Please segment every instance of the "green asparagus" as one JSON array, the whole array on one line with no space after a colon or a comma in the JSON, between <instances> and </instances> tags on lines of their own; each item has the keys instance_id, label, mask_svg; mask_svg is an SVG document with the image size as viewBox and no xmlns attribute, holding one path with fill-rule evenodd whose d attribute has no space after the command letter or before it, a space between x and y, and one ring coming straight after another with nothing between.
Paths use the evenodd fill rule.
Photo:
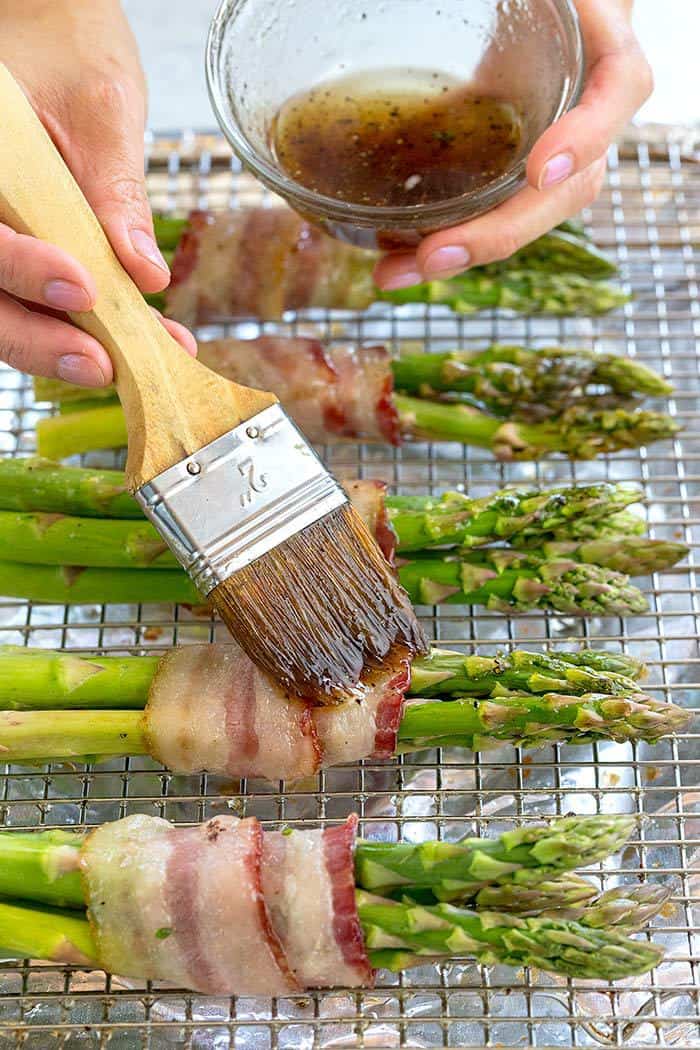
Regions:
<instances>
[{"instance_id":1,"label":"green asparagus","mask_svg":"<svg viewBox=\"0 0 700 1050\"><path fill-rule=\"evenodd\" d=\"M644 883L636 885L616 887L601 894L592 902L581 902L561 908L557 906L552 910L548 908L542 909L541 914L575 920L591 927L615 929L630 933L639 931L662 909L671 896L671 890L666 886L656 883ZM488 887L481 891L483 895L482 900L488 900L491 892L502 904L507 904L507 897L499 898L495 888Z\"/></svg>"},{"instance_id":2,"label":"green asparagus","mask_svg":"<svg viewBox=\"0 0 700 1050\"><path fill-rule=\"evenodd\" d=\"M396 390L426 398L457 393L467 394L477 404L499 415L538 419L557 415L584 396L588 386L607 387L610 394L624 398L634 395L668 396L673 388L656 373L634 359L592 351L556 347L533 350L518 346L493 345L483 351L452 351L441 353L404 353L392 363Z\"/></svg>"},{"instance_id":3,"label":"green asparagus","mask_svg":"<svg viewBox=\"0 0 700 1050\"><path fill-rule=\"evenodd\" d=\"M400 416L403 433L412 440L453 441L490 449L499 460L537 460L551 453L563 453L572 459L594 459L597 455L641 446L674 436L680 428L672 418L656 412L642 410L632 411L620 408L597 411L575 406L566 410L555 420L533 423L506 421L466 405L423 400L398 394L394 398Z\"/></svg>"},{"instance_id":4,"label":"green asparagus","mask_svg":"<svg viewBox=\"0 0 700 1050\"><path fill-rule=\"evenodd\" d=\"M119 471L70 467L42 457L19 458L9 457L0 460L0 511L38 511L54 514L67 514L86 517L143 519L143 512L132 496L127 492L123 473Z\"/></svg>"},{"instance_id":5,"label":"green asparagus","mask_svg":"<svg viewBox=\"0 0 700 1050\"><path fill-rule=\"evenodd\" d=\"M359 914L372 965L397 971L420 963L422 957L436 959L458 956L473 957L485 965L500 963L516 967L527 966L576 978L611 980L647 972L663 959L663 949L655 945L631 940L618 932L600 930L574 921L549 918L527 918L495 912L469 911L444 903L428 907L391 901L360 891L357 895Z\"/></svg>"},{"instance_id":6,"label":"green asparagus","mask_svg":"<svg viewBox=\"0 0 700 1050\"><path fill-rule=\"evenodd\" d=\"M640 490L635 486L624 484L599 483L585 486L560 486L545 490L522 488L507 488L476 499L459 492L448 492L439 497L417 496L386 496L386 505L389 519L397 537L398 550L403 552L456 544L471 548L507 539L523 545L547 539L569 539L573 530L575 539L584 521L589 523L594 533L598 521L603 525L609 518L642 498Z\"/></svg>"},{"instance_id":7,"label":"green asparagus","mask_svg":"<svg viewBox=\"0 0 700 1050\"><path fill-rule=\"evenodd\" d=\"M56 460L94 450L126 447L127 441L126 426L121 405L117 404L68 414L51 416L38 421L36 428L37 449L41 456Z\"/></svg>"},{"instance_id":8,"label":"green asparagus","mask_svg":"<svg viewBox=\"0 0 700 1050\"><path fill-rule=\"evenodd\" d=\"M551 609L568 615L629 615L644 612L647 608L646 598L624 575L567 559L548 561L537 556L505 549L485 548L465 555L440 557L430 554L403 559L399 569L399 579L414 603L425 605L447 604L482 605L499 612L514 613L537 609Z\"/></svg>"},{"instance_id":9,"label":"green asparagus","mask_svg":"<svg viewBox=\"0 0 700 1050\"><path fill-rule=\"evenodd\" d=\"M530 315L545 314L556 316L595 315L609 312L628 302L630 297L612 284L570 272L550 273L529 269L505 269L500 272L492 272L476 267L454 278L416 285L409 288L378 293L377 298L399 305L418 302L447 305L458 314L472 314L485 309L505 309Z\"/></svg>"},{"instance_id":10,"label":"green asparagus","mask_svg":"<svg viewBox=\"0 0 700 1050\"><path fill-rule=\"evenodd\" d=\"M643 666L619 654L590 650L573 653L532 653L518 650L493 657L472 656L433 647L427 656L414 659L409 695L424 697L449 696L489 697L495 688L515 689L536 694L555 691L576 695L594 692L619 696L639 691L635 678L642 674ZM65 650L58 651L17 646L0 646L0 710L17 710L72 708L143 708L160 658L156 656L88 656Z\"/></svg>"},{"instance_id":11,"label":"green asparagus","mask_svg":"<svg viewBox=\"0 0 700 1050\"><path fill-rule=\"evenodd\" d=\"M441 900L456 900L471 896L484 885L521 882L525 884L591 864L620 849L635 826L635 817L620 815L595 815L586 817L568 817L556 819L545 825L528 825L508 831L493 839L466 838L454 843L438 842L394 843L359 840L355 866L357 887L377 893L402 889L409 894L416 887L427 887Z\"/></svg>"},{"instance_id":12,"label":"green asparagus","mask_svg":"<svg viewBox=\"0 0 700 1050\"><path fill-rule=\"evenodd\" d=\"M620 655L588 650L578 654L532 652L517 650L492 657L465 654L433 647L427 655L414 660L412 665L411 694L422 697L453 695L464 697L490 697L494 689L520 690L535 694L555 692L577 695L594 692L612 695L623 695L640 690L635 680L641 673L640 666L633 661L626 663L624 673L619 671ZM3 652L0 648L0 698L4 695L3 682L10 678L12 672L3 675ZM583 660L594 659L597 666L588 666ZM574 659L581 660L581 664L572 663Z\"/></svg>"},{"instance_id":13,"label":"green asparagus","mask_svg":"<svg viewBox=\"0 0 700 1050\"><path fill-rule=\"evenodd\" d=\"M178 603L201 606L206 602L182 570L157 570L86 568L71 566L35 565L16 562L0 561L0 594L38 602L57 604L148 603Z\"/></svg>"},{"instance_id":14,"label":"green asparagus","mask_svg":"<svg viewBox=\"0 0 700 1050\"><path fill-rule=\"evenodd\" d=\"M498 415L533 421L557 415L575 403L594 405L607 398L613 406L640 396L667 397L673 389L661 376L634 359L582 349L557 347L530 349L520 346L493 345L484 350L432 353L403 351L391 364L397 391L432 399L446 395L466 398L469 403ZM55 401L65 410L95 407L116 396L113 386L97 391L76 387L56 379L38 377L33 381L37 401ZM284 388L275 391L284 401Z\"/></svg>"},{"instance_id":15,"label":"green asparagus","mask_svg":"<svg viewBox=\"0 0 700 1050\"><path fill-rule=\"evenodd\" d=\"M442 746L467 748L475 752L487 751L506 743L527 748L535 748L554 743L583 744L607 740L622 742L641 740L652 743L669 734L684 729L690 720L688 714L682 709L639 693L626 695L546 693L539 696L529 693L495 689L489 698L455 699L436 708L436 704L417 700L407 704L401 723L398 742L399 752L407 752ZM12 754L13 744L2 733L2 741Z\"/></svg>"},{"instance_id":16,"label":"green asparagus","mask_svg":"<svg viewBox=\"0 0 700 1050\"><path fill-rule=\"evenodd\" d=\"M677 542L630 536L619 536L611 539L592 540L581 543L566 541L545 542L539 549L528 548L528 553L539 554L547 561L555 561L562 558L585 564L595 565L633 576L645 575L670 568L688 555L688 546Z\"/></svg>"},{"instance_id":17,"label":"green asparagus","mask_svg":"<svg viewBox=\"0 0 700 1050\"><path fill-rule=\"evenodd\" d=\"M640 500L643 494L636 486L603 482L584 486L559 486L549 489L507 488L475 500L460 492L448 492L439 497L386 495L385 502L389 518L396 535L398 550L409 551L440 545L460 544L473 547L517 536L518 545L539 544L546 540L596 539L608 537L611 523L627 535L643 528L644 521L635 515L620 520L623 509ZM67 467L41 457L21 459L9 458L0 460L0 511L32 511L94 518L143 519L142 511L134 499L126 492L123 475L120 471Z\"/></svg>"}]
</instances>

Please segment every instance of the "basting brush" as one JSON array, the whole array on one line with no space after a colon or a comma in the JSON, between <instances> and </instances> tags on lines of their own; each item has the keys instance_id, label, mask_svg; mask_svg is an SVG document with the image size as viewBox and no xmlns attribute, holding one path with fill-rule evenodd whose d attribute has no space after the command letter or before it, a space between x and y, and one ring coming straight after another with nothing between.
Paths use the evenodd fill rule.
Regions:
<instances>
[{"instance_id":1,"label":"basting brush","mask_svg":"<svg viewBox=\"0 0 700 1050\"><path fill-rule=\"evenodd\" d=\"M0 219L17 230L56 244L81 261L96 279L99 294L93 311L70 315L74 322L97 338L110 353L128 430L127 485L201 592L208 597L249 656L294 693L320 703L332 703L338 694L359 689L364 668L382 661L395 646L412 653L425 651L426 643L408 599L349 500L271 394L242 387L215 374L184 353L151 312L114 255L98 221L10 71L0 64Z\"/></svg>"}]
</instances>

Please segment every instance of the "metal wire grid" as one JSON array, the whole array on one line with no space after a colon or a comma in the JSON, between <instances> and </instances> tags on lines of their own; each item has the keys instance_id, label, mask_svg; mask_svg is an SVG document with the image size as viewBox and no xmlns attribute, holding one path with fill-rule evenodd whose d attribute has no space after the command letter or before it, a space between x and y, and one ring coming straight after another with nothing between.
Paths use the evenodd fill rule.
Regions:
<instances>
[{"instance_id":1,"label":"metal wire grid","mask_svg":"<svg viewBox=\"0 0 700 1050\"><path fill-rule=\"evenodd\" d=\"M2 823L8 827L92 825L139 811L189 823L223 811L253 814L271 825L333 821L359 811L365 834L412 839L498 833L518 823L553 814L628 811L646 815L637 843L594 875L604 887L639 878L672 882L673 901L651 928L655 940L668 946L668 960L651 975L610 986L463 962L382 977L374 991L317 994L275 1001L210 999L58 966L9 960L0 964L0 1047L227 1048L395 1047L700 1046L698 942L698 878L700 733L693 732L656 746L599 744L584 748L556 745L532 754L508 747L480 756L445 750L329 771L294 785L175 776L144 758L77 767L8 768L0 781ZM685 426L677 440L575 466L561 458L538 464L497 465L488 454L452 444L410 445L400 450L349 445L325 448L326 460L339 476L383 477L400 491L441 491L461 484L476 495L513 481L642 480L651 535L683 539L693 549L687 566L643 580L651 608L641 616L584 622L543 614L511 619L475 608L421 609L426 627L441 644L487 653L519 646L560 648L584 639L643 658L650 666L649 690L692 708L697 705L700 613L694 554L700 541L700 439L698 430L700 308L695 254L700 237L700 169L676 144L660 141L612 155L608 187L586 219L598 243L615 253L636 300L622 311L600 319L515 319L497 314L458 319L442 308L377 306L361 317L340 313L307 315L264 330L297 330L311 323L326 339L423 340L429 348L477 346L493 341L583 345L630 354L661 370L677 387L669 409ZM7 598L0 603L0 642L101 652L140 652L216 637L218 628L196 612L161 605L43 606ZM149 184L156 207L227 206L259 200L261 189L233 165L216 136L152 141ZM47 408L34 405L29 381L6 369L0 371L0 454L25 454L34 449L34 425ZM113 456L88 455L86 462L112 466ZM262 326L246 323L234 331L253 336Z\"/></svg>"}]
</instances>

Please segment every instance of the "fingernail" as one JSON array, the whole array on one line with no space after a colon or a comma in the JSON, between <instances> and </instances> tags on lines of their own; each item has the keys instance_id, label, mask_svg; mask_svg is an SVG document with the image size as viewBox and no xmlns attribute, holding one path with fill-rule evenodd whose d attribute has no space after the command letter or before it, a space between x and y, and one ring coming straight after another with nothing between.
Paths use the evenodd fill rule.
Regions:
<instances>
[{"instance_id":1,"label":"fingernail","mask_svg":"<svg viewBox=\"0 0 700 1050\"><path fill-rule=\"evenodd\" d=\"M540 188L545 188L564 181L571 175L574 169L574 159L572 155L568 153L564 153L555 156L548 161L543 170L540 180Z\"/></svg>"},{"instance_id":2,"label":"fingernail","mask_svg":"<svg viewBox=\"0 0 700 1050\"><path fill-rule=\"evenodd\" d=\"M103 387L106 383L105 375L97 363L90 357L80 354L68 354L60 357L57 362L56 371L58 377L64 381L83 386L92 387Z\"/></svg>"},{"instance_id":3,"label":"fingernail","mask_svg":"<svg viewBox=\"0 0 700 1050\"><path fill-rule=\"evenodd\" d=\"M420 284L423 280L422 275L415 270L409 270L404 272L396 273L387 278L382 280L381 288L387 291L396 290Z\"/></svg>"},{"instance_id":4,"label":"fingernail","mask_svg":"<svg viewBox=\"0 0 700 1050\"><path fill-rule=\"evenodd\" d=\"M85 289L76 283L63 280L51 280L45 285L43 291L44 302L49 306L56 309L70 311L86 311L90 309L92 304L90 297Z\"/></svg>"},{"instance_id":5,"label":"fingernail","mask_svg":"<svg viewBox=\"0 0 700 1050\"><path fill-rule=\"evenodd\" d=\"M135 251L150 262L159 268L169 273L169 269L153 237L144 231L139 229L132 229L130 232L130 238Z\"/></svg>"},{"instance_id":6,"label":"fingernail","mask_svg":"<svg viewBox=\"0 0 700 1050\"><path fill-rule=\"evenodd\" d=\"M464 270L470 263L470 254L467 249L461 246L446 246L437 249L427 256L423 268L425 278L430 279L436 277L452 276Z\"/></svg>"}]
</instances>

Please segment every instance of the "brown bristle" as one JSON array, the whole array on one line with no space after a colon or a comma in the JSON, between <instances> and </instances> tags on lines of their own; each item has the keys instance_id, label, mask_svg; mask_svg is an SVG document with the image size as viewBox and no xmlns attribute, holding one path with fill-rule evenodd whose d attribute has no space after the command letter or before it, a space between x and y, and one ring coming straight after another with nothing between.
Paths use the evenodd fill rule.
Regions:
<instances>
[{"instance_id":1,"label":"brown bristle","mask_svg":"<svg viewBox=\"0 0 700 1050\"><path fill-rule=\"evenodd\" d=\"M425 652L428 646L406 593L401 588L357 512L347 503L278 546L216 587L210 597L220 616L251 658L297 695L322 704L335 703L356 687L365 669L382 661L394 645L403 645L412 653Z\"/></svg>"}]
</instances>

